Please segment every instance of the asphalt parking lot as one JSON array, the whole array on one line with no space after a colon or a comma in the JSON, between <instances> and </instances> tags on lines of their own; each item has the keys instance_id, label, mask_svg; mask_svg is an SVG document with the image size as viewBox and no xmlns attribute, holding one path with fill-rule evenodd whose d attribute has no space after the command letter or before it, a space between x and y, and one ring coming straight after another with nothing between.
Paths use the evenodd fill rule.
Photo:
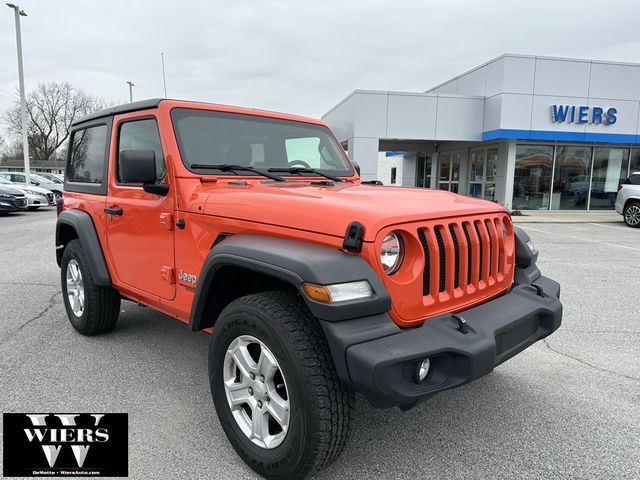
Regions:
<instances>
[{"instance_id":1,"label":"asphalt parking lot","mask_svg":"<svg viewBox=\"0 0 640 480\"><path fill-rule=\"evenodd\" d=\"M640 473L640 232L620 224L523 224L540 251L539 265L545 274L561 282L565 316L561 330L495 370L492 374L467 386L440 395L408 412L372 409L362 398L358 398L350 443L340 459L320 475L321 479L339 478L532 479L639 479ZM183 324L150 310L124 301L119 326L110 334L88 338L77 334L68 323L62 302L54 253L54 209L0 218L0 399L3 412L129 412L129 474L132 479L257 478L234 453L219 425L209 393L206 366L208 335L189 333Z\"/></svg>"}]
</instances>

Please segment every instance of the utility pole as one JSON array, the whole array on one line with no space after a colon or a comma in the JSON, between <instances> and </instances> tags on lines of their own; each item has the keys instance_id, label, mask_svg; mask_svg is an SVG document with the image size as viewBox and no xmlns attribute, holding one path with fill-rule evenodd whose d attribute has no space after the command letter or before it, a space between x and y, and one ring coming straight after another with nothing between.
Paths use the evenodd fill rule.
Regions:
<instances>
[{"instance_id":1,"label":"utility pole","mask_svg":"<svg viewBox=\"0 0 640 480\"><path fill-rule=\"evenodd\" d=\"M130 103L134 102L133 101L133 86L135 86L135 84L133 82L129 81L125 82L129 85L129 93Z\"/></svg>"},{"instance_id":2,"label":"utility pole","mask_svg":"<svg viewBox=\"0 0 640 480\"><path fill-rule=\"evenodd\" d=\"M165 74L164 53L162 52L161 52L162 72L163 78L164 94L164 98L167 98L166 79Z\"/></svg>"},{"instance_id":3,"label":"utility pole","mask_svg":"<svg viewBox=\"0 0 640 480\"><path fill-rule=\"evenodd\" d=\"M30 185L30 166L29 157L28 134L24 80L23 68L21 35L20 22L20 16L28 16L19 6L9 3L5 4L14 10L16 34L18 66L19 84L21 108L21 117L23 140L23 152L25 173L27 185Z\"/></svg>"}]
</instances>

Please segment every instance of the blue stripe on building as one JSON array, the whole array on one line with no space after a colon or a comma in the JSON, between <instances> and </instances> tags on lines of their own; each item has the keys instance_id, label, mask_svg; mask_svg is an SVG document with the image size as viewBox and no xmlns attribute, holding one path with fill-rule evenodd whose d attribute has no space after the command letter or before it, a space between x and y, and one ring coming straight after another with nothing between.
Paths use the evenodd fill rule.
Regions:
<instances>
[{"instance_id":1,"label":"blue stripe on building","mask_svg":"<svg viewBox=\"0 0 640 480\"><path fill-rule=\"evenodd\" d=\"M483 132L482 139L484 141L503 139L536 140L555 141L586 142L616 143L633 144L640 143L640 136L631 134L596 133L594 132L572 132L533 130L507 129L497 129Z\"/></svg>"}]
</instances>

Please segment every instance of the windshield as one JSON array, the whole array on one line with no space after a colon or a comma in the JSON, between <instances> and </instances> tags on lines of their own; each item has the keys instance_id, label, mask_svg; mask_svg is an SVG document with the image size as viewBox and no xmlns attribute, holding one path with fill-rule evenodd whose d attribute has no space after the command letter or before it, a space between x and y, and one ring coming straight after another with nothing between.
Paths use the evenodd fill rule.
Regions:
<instances>
[{"instance_id":1,"label":"windshield","mask_svg":"<svg viewBox=\"0 0 640 480\"><path fill-rule=\"evenodd\" d=\"M354 172L351 164L340 146L327 128L319 125L240 114L178 108L172 110L171 115L182 160L186 167L193 171L191 165L206 165L223 164L249 166L259 169L302 167L315 169L334 176L352 176ZM197 173L218 174L234 174L202 170ZM241 174L255 175L249 171Z\"/></svg>"},{"instance_id":2,"label":"windshield","mask_svg":"<svg viewBox=\"0 0 640 480\"><path fill-rule=\"evenodd\" d=\"M37 174L30 173L30 178L33 182L35 180L36 182L43 183L52 183L50 180Z\"/></svg>"},{"instance_id":3,"label":"windshield","mask_svg":"<svg viewBox=\"0 0 640 480\"><path fill-rule=\"evenodd\" d=\"M0 184L12 184L12 182L1 176L0 177Z\"/></svg>"}]
</instances>

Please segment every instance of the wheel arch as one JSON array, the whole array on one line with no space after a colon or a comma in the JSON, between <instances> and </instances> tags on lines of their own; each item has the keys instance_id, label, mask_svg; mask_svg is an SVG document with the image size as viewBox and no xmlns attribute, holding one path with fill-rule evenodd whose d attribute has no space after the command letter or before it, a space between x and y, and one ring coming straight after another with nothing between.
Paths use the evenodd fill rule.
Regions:
<instances>
[{"instance_id":1,"label":"wheel arch","mask_svg":"<svg viewBox=\"0 0 640 480\"><path fill-rule=\"evenodd\" d=\"M639 203L640 205L640 196L631 196L626 199L623 207L623 211L632 203Z\"/></svg>"},{"instance_id":2,"label":"wheel arch","mask_svg":"<svg viewBox=\"0 0 640 480\"><path fill-rule=\"evenodd\" d=\"M62 263L62 256L65 248L71 240L77 239L86 253L89 262L94 283L99 286L111 286L111 278L109 272L94 224L90 215L83 211L75 209L62 211L57 219L56 228L56 259L59 267Z\"/></svg>"},{"instance_id":3,"label":"wheel arch","mask_svg":"<svg viewBox=\"0 0 640 480\"><path fill-rule=\"evenodd\" d=\"M206 257L198 279L190 315L189 327L193 332L213 326L219 315L228 303L247 294L270 290L285 290L299 293L315 318L331 321L343 320L389 311L391 304L390 296L379 278L366 261L357 255L349 254L335 248L296 240L253 235L231 235L215 245ZM366 299L342 302L334 305L319 303L308 298L301 290L302 283L307 282L323 285L349 282L367 279L375 295Z\"/></svg>"}]
</instances>

